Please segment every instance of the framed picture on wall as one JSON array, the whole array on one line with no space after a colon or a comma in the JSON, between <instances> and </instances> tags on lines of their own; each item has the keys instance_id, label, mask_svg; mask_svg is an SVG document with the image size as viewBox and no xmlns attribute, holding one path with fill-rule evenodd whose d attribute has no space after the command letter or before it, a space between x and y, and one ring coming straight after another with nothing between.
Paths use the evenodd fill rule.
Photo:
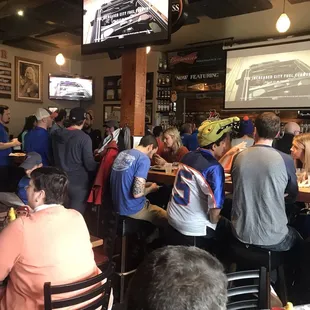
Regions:
<instances>
[{"instance_id":1,"label":"framed picture on wall","mask_svg":"<svg viewBox=\"0 0 310 310\"><path fill-rule=\"evenodd\" d=\"M119 104L113 104L109 105L105 104L103 106L103 117L104 121L111 120L115 120L119 122L120 122L121 113L120 115L121 105Z\"/></svg>"},{"instance_id":2,"label":"framed picture on wall","mask_svg":"<svg viewBox=\"0 0 310 310\"><path fill-rule=\"evenodd\" d=\"M43 63L41 62L31 60L17 57L15 57L15 100L18 101L34 102L41 103L43 102Z\"/></svg>"},{"instance_id":3,"label":"framed picture on wall","mask_svg":"<svg viewBox=\"0 0 310 310\"><path fill-rule=\"evenodd\" d=\"M108 77L104 77L104 101L121 101L122 89L121 90L122 83L121 76L106 76ZM153 72L149 72L148 74L147 72L146 83L146 100L152 100L153 98L154 82L154 74Z\"/></svg>"},{"instance_id":4,"label":"framed picture on wall","mask_svg":"<svg viewBox=\"0 0 310 310\"><path fill-rule=\"evenodd\" d=\"M149 125L153 124L152 123L153 109L153 104L151 103L146 103L145 114L145 123Z\"/></svg>"}]
</instances>

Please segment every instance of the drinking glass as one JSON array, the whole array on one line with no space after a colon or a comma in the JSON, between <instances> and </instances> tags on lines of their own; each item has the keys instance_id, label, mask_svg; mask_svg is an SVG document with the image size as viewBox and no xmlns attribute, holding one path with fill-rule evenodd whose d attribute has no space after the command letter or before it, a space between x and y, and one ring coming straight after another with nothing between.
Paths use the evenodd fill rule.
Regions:
<instances>
[{"instance_id":1,"label":"drinking glass","mask_svg":"<svg viewBox=\"0 0 310 310\"><path fill-rule=\"evenodd\" d=\"M172 172L172 163L167 163L163 166L165 167L165 171L167 174L171 174Z\"/></svg>"}]
</instances>

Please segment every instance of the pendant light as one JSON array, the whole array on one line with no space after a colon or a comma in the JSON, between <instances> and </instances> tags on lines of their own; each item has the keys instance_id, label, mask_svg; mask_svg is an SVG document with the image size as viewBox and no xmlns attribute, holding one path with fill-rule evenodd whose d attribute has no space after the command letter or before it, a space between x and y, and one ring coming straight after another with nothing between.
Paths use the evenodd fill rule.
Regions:
<instances>
[{"instance_id":1,"label":"pendant light","mask_svg":"<svg viewBox=\"0 0 310 310\"><path fill-rule=\"evenodd\" d=\"M290 28L291 22L288 16L285 12L285 8L286 0L284 0L283 8L283 12L280 16L276 24L276 29L277 29L279 33L285 33Z\"/></svg>"},{"instance_id":2,"label":"pendant light","mask_svg":"<svg viewBox=\"0 0 310 310\"><path fill-rule=\"evenodd\" d=\"M62 53L59 53L56 57L56 63L60 66L64 65L65 63L65 59Z\"/></svg>"}]
</instances>

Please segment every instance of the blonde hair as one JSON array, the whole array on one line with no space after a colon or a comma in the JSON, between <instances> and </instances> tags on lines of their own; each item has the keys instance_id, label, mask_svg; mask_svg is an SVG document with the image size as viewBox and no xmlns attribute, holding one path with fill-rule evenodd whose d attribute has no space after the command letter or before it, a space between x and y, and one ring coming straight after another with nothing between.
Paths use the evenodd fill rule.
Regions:
<instances>
[{"instance_id":1,"label":"blonde hair","mask_svg":"<svg viewBox=\"0 0 310 310\"><path fill-rule=\"evenodd\" d=\"M167 129L163 132L163 135L167 134L168 135L172 137L173 141L174 141L173 146L177 146L176 147L174 151L175 152L176 152L183 146L180 134L177 128L173 127L171 127Z\"/></svg>"},{"instance_id":2,"label":"blonde hair","mask_svg":"<svg viewBox=\"0 0 310 310\"><path fill-rule=\"evenodd\" d=\"M31 71L32 76L32 80L31 80L35 85L36 81L36 77L35 70L30 66L26 68L24 76L27 80L28 79L27 76L27 72L30 71Z\"/></svg>"},{"instance_id":3,"label":"blonde hair","mask_svg":"<svg viewBox=\"0 0 310 310\"><path fill-rule=\"evenodd\" d=\"M296 146L304 151L304 157L305 159L303 164L303 168L308 171L310 170L310 133L304 133L306 134L301 134L297 136L295 136L293 140L293 144L296 144Z\"/></svg>"}]
</instances>

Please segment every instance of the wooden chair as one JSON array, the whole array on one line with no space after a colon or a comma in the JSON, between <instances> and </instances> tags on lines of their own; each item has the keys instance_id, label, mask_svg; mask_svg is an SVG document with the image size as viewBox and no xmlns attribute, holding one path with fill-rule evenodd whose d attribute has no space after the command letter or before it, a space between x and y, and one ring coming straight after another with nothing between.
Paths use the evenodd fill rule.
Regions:
<instances>
[{"instance_id":1,"label":"wooden chair","mask_svg":"<svg viewBox=\"0 0 310 310\"><path fill-rule=\"evenodd\" d=\"M263 267L259 270L243 271L227 274L228 282L228 299L227 308L228 310L249 309L270 309L270 283L266 268ZM251 279L257 280L257 284L250 285L246 285L238 286L235 282L242 280L248 280ZM233 300L238 296L238 301Z\"/></svg>"},{"instance_id":2,"label":"wooden chair","mask_svg":"<svg viewBox=\"0 0 310 310\"><path fill-rule=\"evenodd\" d=\"M112 262L105 272L98 275L89 279L73 283L61 285L52 286L50 282L44 283L44 310L60 309L59 308L74 306L91 300L94 298L98 297L95 301L79 309L82 310L94 310L100 307L104 310L108 309L110 295L111 289L111 277L114 272L114 266ZM52 295L74 292L83 289L85 289L100 283L100 286L95 287L73 297L57 300L52 301ZM105 278L107 280L104 284L101 283Z\"/></svg>"}]
</instances>

